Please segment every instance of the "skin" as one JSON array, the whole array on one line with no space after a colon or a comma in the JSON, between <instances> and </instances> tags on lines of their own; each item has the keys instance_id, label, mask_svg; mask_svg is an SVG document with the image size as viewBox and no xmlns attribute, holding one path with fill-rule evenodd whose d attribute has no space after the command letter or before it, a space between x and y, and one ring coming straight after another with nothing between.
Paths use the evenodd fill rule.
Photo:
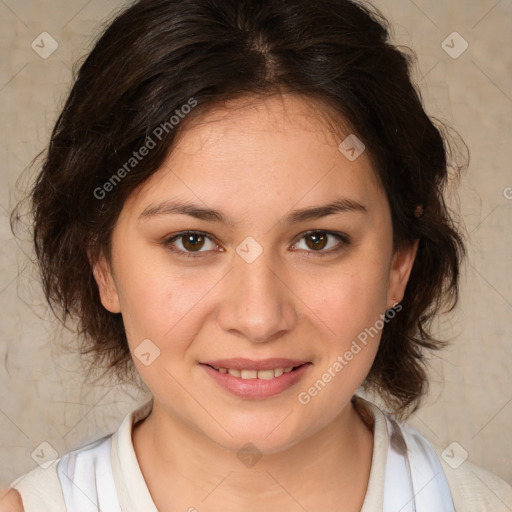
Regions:
<instances>
[{"instance_id":1,"label":"skin","mask_svg":"<svg viewBox=\"0 0 512 512\"><path fill-rule=\"evenodd\" d=\"M10 489L6 487L2 487L4 488L0 488L0 512L23 512L24 510L21 497L18 491L14 489Z\"/></svg>"},{"instance_id":2,"label":"skin","mask_svg":"<svg viewBox=\"0 0 512 512\"><path fill-rule=\"evenodd\" d=\"M390 207L366 152L351 162L337 149L340 142L351 132L331 133L316 104L298 96L284 95L263 99L248 98L220 107L189 124L162 168L127 199L113 233L111 261L103 257L93 267L105 309L122 313L132 353L143 340L150 339L161 353L148 367L134 357L138 371L154 396L154 409L147 419L133 429L133 445L144 477L158 510L258 510L264 502L266 510L335 510L342 501L345 512L360 510L367 489L374 438L350 401L370 370L381 336L377 336L305 406L298 402L298 393L307 390L349 347L358 334L374 324L385 310L402 299L418 244L393 251ZM274 357L298 358L312 363L300 381L275 397L244 400L222 389L197 363L232 356L259 360ZM218 209L233 223L229 225L172 213L140 217L143 212L171 199L192 202L201 207ZM284 222L290 211L327 204L341 197L360 203L366 211L347 211L294 224ZM248 264L235 250L250 235L264 250L256 260ZM253 467L245 467L235 455L246 442L254 444L263 456ZM305 232L312 230L347 234L351 241L348 245L329 235L325 245L315 246ZM166 244L171 235L187 230L206 232L211 239L200 239L196 250L182 238ZM196 255L194 259L171 251L170 246ZM325 252L339 246L339 252Z\"/></svg>"}]
</instances>

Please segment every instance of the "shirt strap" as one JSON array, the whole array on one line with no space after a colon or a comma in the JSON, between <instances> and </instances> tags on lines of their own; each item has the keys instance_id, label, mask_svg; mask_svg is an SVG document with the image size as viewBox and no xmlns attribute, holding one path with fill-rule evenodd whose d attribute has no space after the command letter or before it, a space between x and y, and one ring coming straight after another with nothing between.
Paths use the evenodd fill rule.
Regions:
<instances>
[{"instance_id":1,"label":"shirt strap","mask_svg":"<svg viewBox=\"0 0 512 512\"><path fill-rule=\"evenodd\" d=\"M384 488L384 501L383 512L455 512L451 492L439 459L432 445L417 431L410 427L402 426L386 416L386 422L388 434L388 449Z\"/></svg>"},{"instance_id":2,"label":"shirt strap","mask_svg":"<svg viewBox=\"0 0 512 512\"><path fill-rule=\"evenodd\" d=\"M67 510L85 512L122 512L120 507L112 471L110 456L113 436L109 435L86 445L63 456L57 466L57 470Z\"/></svg>"}]
</instances>

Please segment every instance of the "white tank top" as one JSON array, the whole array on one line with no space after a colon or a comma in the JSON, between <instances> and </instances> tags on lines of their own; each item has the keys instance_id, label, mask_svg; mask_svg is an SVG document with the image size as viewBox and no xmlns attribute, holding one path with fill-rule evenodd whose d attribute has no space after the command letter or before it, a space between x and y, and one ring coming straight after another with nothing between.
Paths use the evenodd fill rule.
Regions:
<instances>
[{"instance_id":1,"label":"white tank top","mask_svg":"<svg viewBox=\"0 0 512 512\"><path fill-rule=\"evenodd\" d=\"M68 453L56 462L55 468L65 504L65 510L73 512L158 512L152 500L138 465L131 439L133 424L148 415L152 405L151 400L126 417L118 431ZM362 512L374 512L375 489L382 486L380 473L384 473L383 492L383 512L455 512L451 493L439 459L431 444L416 430L400 425L386 417L376 406L358 397L359 406L374 414L374 453L368 489ZM21 477L10 486L19 489L25 505L23 482ZM26 512L37 512L48 509L27 503ZM386 453L380 462L375 463L380 454ZM373 468L374 464L381 466L383 471ZM387 449L384 445L387 437Z\"/></svg>"},{"instance_id":2,"label":"white tank top","mask_svg":"<svg viewBox=\"0 0 512 512\"><path fill-rule=\"evenodd\" d=\"M454 512L450 491L444 473L437 455L429 442L413 429L403 427L387 418L388 448L384 487L384 503L383 512ZM110 458L111 450L111 435L62 457L58 464L57 469L67 509L71 511L90 512L122 512L117 496Z\"/></svg>"}]
</instances>

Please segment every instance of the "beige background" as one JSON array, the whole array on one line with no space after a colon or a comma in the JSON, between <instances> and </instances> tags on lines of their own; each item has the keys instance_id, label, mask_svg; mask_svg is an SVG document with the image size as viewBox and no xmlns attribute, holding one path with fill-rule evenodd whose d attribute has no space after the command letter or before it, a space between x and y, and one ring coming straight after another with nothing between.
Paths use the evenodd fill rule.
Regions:
<instances>
[{"instance_id":1,"label":"beige background","mask_svg":"<svg viewBox=\"0 0 512 512\"><path fill-rule=\"evenodd\" d=\"M395 41L412 46L418 55L417 78L430 114L454 126L471 148L471 164L462 181L460 208L471 236L460 307L438 325L441 333L452 340L452 346L432 361L432 388L426 403L409 421L433 442L444 447L455 441L454 455L468 453L470 461L485 467L512 483L512 381L511 362L512 275L510 271L512 242L512 143L512 0L472 0L382 0L374 2L395 25ZM105 387L83 384L76 355L63 353L57 342L71 337L58 329L41 298L35 271L25 254L31 246L13 239L7 215L20 196L16 183L32 159L44 146L70 83L72 62L84 54L103 24L123 1L0 0L0 108L1 114L0 181L0 483L8 483L37 465L31 454L43 442L49 443L60 455L83 442L115 430L123 416L144 398L131 387ZM45 30L58 42L58 49L45 60L30 47L33 40ZM467 50L456 60L448 55L440 44L455 30L470 44ZM26 186L32 175L26 171L20 186ZM455 51L460 48L460 41L448 39Z\"/></svg>"}]
</instances>

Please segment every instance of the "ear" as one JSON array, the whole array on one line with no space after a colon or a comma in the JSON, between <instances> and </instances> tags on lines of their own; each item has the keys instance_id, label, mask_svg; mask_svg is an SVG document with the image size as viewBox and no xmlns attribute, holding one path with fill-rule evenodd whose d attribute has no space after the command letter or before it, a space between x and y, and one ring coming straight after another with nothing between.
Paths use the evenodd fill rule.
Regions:
<instances>
[{"instance_id":1,"label":"ear","mask_svg":"<svg viewBox=\"0 0 512 512\"><path fill-rule=\"evenodd\" d=\"M419 238L412 243L404 246L394 253L390 269L387 303L388 301L388 308L392 307L397 303L401 301L404 295L405 291L417 252L419 243Z\"/></svg>"},{"instance_id":2,"label":"ear","mask_svg":"<svg viewBox=\"0 0 512 512\"><path fill-rule=\"evenodd\" d=\"M102 253L98 260L92 263L93 274L98 287L102 304L107 310L113 313L118 313L121 311L117 287L113 275L111 267L103 253Z\"/></svg>"}]
</instances>

